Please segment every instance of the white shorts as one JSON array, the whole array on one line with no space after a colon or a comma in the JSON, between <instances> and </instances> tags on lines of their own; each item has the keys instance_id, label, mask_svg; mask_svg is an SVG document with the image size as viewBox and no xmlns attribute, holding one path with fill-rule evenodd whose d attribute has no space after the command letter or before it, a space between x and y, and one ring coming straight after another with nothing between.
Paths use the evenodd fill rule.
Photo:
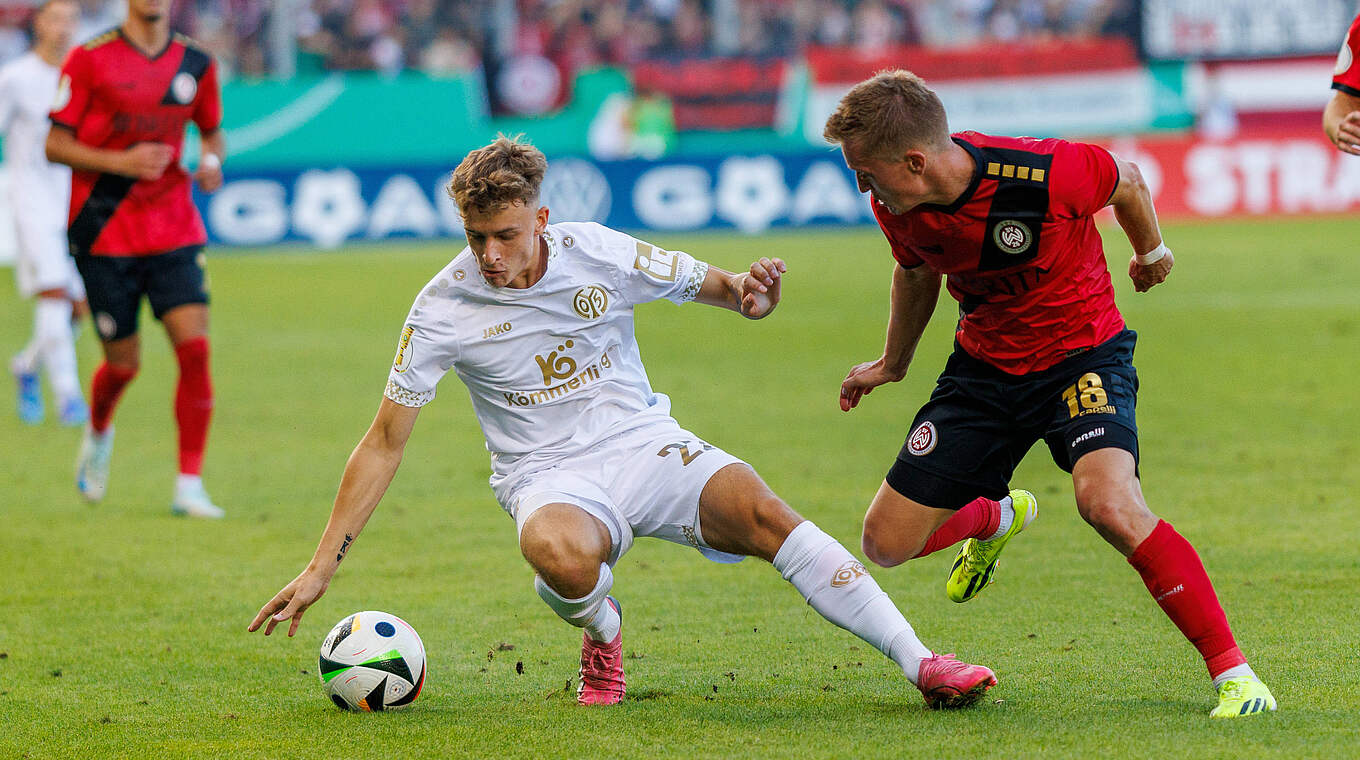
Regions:
<instances>
[{"instance_id":1,"label":"white shorts","mask_svg":"<svg viewBox=\"0 0 1360 760\"><path fill-rule=\"evenodd\" d=\"M739 562L744 556L717 551L704 542L699 517L699 500L705 484L725 465L744 462L682 428L670 418L604 440L584 454L532 472L496 483L493 490L501 506L515 519L518 534L531 514L549 503L569 503L602 520L613 540L609 564L614 565L631 547L635 537L654 537L696 548L712 561Z\"/></svg>"},{"instance_id":2,"label":"white shorts","mask_svg":"<svg viewBox=\"0 0 1360 760\"><path fill-rule=\"evenodd\" d=\"M27 298L43 291L56 289L64 291L69 298L76 301L85 300L85 289L70 254L66 234L64 209L57 213L41 204L21 202L16 199L14 217L17 247L15 265L16 280L20 293Z\"/></svg>"}]
</instances>

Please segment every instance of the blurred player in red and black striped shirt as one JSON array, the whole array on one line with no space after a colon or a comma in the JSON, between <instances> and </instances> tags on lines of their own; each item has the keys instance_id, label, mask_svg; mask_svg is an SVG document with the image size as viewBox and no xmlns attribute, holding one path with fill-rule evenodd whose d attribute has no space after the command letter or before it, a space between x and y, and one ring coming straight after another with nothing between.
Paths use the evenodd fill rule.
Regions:
<instances>
[{"instance_id":1,"label":"blurred player in red and black striped shirt","mask_svg":"<svg viewBox=\"0 0 1360 760\"><path fill-rule=\"evenodd\" d=\"M91 383L91 418L78 463L78 487L89 500L98 501L105 492L113 438L112 416L117 400L139 369L138 309L144 295L173 343L180 370L174 408L178 425L179 469L172 504L174 513L202 517L223 516L204 490L200 474L213 401L209 370L208 301L201 257L207 234L190 196L189 174L179 164L187 121L193 120L201 136L200 159L193 177L204 192L214 192L222 183L221 105L215 62L195 42L169 31L169 0L128 0L126 23L73 50L63 66L47 144L48 159L73 167L68 229L69 247L84 281L105 357Z\"/></svg>"},{"instance_id":2,"label":"blurred player in red and black striped shirt","mask_svg":"<svg viewBox=\"0 0 1360 760\"><path fill-rule=\"evenodd\" d=\"M875 387L902 379L938 299L942 274L960 308L955 348L928 403L918 412L903 446L866 515L862 546L870 560L891 566L964 541L945 588L952 601L967 602L991 582L1001 549L1037 515L1037 502L1029 491L1007 489L1015 468L1034 443L1044 440L1057 464L1072 475L1078 511L1137 570L1156 601L1202 655L1220 698L1213 717L1233 717L1275 709L1275 701L1238 648L1206 571L1192 545L1149 510L1140 489L1135 408L1138 380L1131 360L1136 338L1119 313L1094 214L1109 205L1135 251L1127 273L1140 293L1164 281L1175 261L1162 239L1151 197L1137 167L1094 145L1051 139L996 137L973 132L950 133L941 100L913 73L886 71L852 88L826 123L825 138L841 146L847 166L854 171L896 258L885 348L881 358L853 367L841 386L840 408L849 412Z\"/></svg>"},{"instance_id":3,"label":"blurred player in red and black striped shirt","mask_svg":"<svg viewBox=\"0 0 1360 760\"><path fill-rule=\"evenodd\" d=\"M1336 91L1324 111L1323 124L1326 135L1339 150L1354 155L1360 155L1360 61L1355 60L1360 56L1360 15L1357 15L1351 26L1339 52L1331 87Z\"/></svg>"}]
</instances>

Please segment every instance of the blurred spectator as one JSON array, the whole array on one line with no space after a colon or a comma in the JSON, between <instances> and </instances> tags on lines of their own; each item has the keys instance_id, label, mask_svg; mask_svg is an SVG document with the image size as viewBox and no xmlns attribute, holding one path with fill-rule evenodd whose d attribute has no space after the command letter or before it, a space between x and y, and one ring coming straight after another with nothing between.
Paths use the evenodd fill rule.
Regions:
<instances>
[{"instance_id":1,"label":"blurred spectator","mask_svg":"<svg viewBox=\"0 0 1360 760\"><path fill-rule=\"evenodd\" d=\"M534 55L550 61L568 84L576 71L600 65L624 65L647 59L730 55L790 57L810 45L852 46L869 52L894 44L960 45L995 40L1137 34L1137 0L175 0L172 11L174 30L193 36L209 47L228 75L259 77L281 69L302 74L365 69L390 74L416 69L443 76L499 67L504 60ZM39 0L0 0L0 61L26 47L25 20ZM81 0L80 34L84 40L121 22L126 0ZM295 57L288 67L273 59L283 51ZM271 49L281 28L285 45Z\"/></svg>"}]
</instances>

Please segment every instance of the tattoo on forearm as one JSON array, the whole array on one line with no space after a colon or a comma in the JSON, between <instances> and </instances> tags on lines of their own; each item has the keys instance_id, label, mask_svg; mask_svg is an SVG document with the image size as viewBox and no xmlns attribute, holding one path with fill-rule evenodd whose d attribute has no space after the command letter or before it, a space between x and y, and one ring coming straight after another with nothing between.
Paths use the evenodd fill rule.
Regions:
<instances>
[{"instance_id":1,"label":"tattoo on forearm","mask_svg":"<svg viewBox=\"0 0 1360 760\"><path fill-rule=\"evenodd\" d=\"M344 557L354 539L352 535L346 534L343 542L336 557L337 562L340 562Z\"/></svg>"}]
</instances>

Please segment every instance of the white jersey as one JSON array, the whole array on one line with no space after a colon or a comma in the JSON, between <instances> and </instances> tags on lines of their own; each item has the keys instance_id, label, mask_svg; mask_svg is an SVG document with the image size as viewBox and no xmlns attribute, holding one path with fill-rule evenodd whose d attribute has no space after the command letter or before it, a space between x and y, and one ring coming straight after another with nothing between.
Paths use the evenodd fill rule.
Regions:
<instances>
[{"instance_id":1,"label":"white jersey","mask_svg":"<svg viewBox=\"0 0 1360 760\"><path fill-rule=\"evenodd\" d=\"M49 129L48 115L57 93L59 69L46 63L34 52L30 51L0 68L0 133L4 134L4 157L13 209L47 217L58 215L64 227L71 184L70 168L49 162L45 154L45 145Z\"/></svg>"},{"instance_id":2,"label":"white jersey","mask_svg":"<svg viewBox=\"0 0 1360 760\"><path fill-rule=\"evenodd\" d=\"M526 289L494 288L486 284L470 247L465 249L420 292L404 328L384 395L400 405L419 408L433 399L437 383L452 367L467 388L492 457L493 483L508 476L530 472L581 451L606 438L670 416L670 400L650 387L634 334L634 306L664 297L678 304L696 297L709 268L685 253L666 251L595 223L549 224L544 235L548 250L547 270L539 281Z\"/></svg>"}]
</instances>

